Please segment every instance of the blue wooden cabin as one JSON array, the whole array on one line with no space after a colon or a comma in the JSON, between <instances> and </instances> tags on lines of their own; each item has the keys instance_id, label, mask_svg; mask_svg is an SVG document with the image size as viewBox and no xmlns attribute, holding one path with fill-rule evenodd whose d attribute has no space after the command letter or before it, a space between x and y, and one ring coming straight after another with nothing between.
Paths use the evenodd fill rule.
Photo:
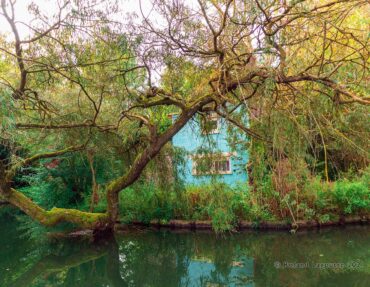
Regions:
<instances>
[{"instance_id":1,"label":"blue wooden cabin","mask_svg":"<svg viewBox=\"0 0 370 287\"><path fill-rule=\"evenodd\" d=\"M247 138L240 133L238 141L242 144L236 146L231 144L230 140L230 127L226 119L219 117L215 112L211 111L201 115L197 115L182 128L172 139L172 143L175 147L179 147L184 149L186 153L186 162L183 174L185 184L194 185L208 184L214 181L226 183L231 186L239 184L246 184L248 179L247 169L248 157L248 153L245 145ZM171 114L172 121L175 121L178 115Z\"/></svg>"}]
</instances>

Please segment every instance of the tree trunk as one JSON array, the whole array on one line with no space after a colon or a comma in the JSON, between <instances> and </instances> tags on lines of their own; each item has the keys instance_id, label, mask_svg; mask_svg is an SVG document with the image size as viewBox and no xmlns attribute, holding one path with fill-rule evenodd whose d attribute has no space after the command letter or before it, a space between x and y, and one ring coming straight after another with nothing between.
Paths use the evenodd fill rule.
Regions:
<instances>
[{"instance_id":1,"label":"tree trunk","mask_svg":"<svg viewBox=\"0 0 370 287\"><path fill-rule=\"evenodd\" d=\"M114 225L118 219L119 213L119 193L114 190L108 188L106 192L107 192L107 215L109 219L109 224L112 229L114 226Z\"/></svg>"}]
</instances>

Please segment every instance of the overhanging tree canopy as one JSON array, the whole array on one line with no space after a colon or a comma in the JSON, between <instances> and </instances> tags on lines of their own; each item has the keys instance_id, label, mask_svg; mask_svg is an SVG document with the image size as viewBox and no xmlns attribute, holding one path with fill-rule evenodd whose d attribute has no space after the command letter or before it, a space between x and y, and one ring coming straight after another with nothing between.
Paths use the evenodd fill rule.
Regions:
<instances>
[{"instance_id":1,"label":"overhanging tree canopy","mask_svg":"<svg viewBox=\"0 0 370 287\"><path fill-rule=\"evenodd\" d=\"M32 147L33 156L23 159L14 155L9 162L0 161L0 194L5 199L45 225L54 225L60 222L71 222L87 228L112 227L118 216L118 193L137 180L147 165L188 121L210 103L217 112L249 135L259 140L270 141L241 123L233 114L238 106L255 105L256 100L268 97L282 105L294 108L296 101L309 101L318 97L326 97L335 105L366 105L370 104L368 82L369 70L368 1L239 1L235 0L215 1L153 1L154 12L148 15L142 10L142 23L130 22L121 23L110 18L116 11L117 6L106 7L102 4L90 5L89 1L61 1L54 16L43 15L34 3L29 7L36 20L26 24L18 21L13 1L1 0L1 14L12 31L10 36L2 36L0 45L1 57L0 70L1 96L4 103L2 137L22 143L28 137L36 137L45 132L56 140L63 138L63 144L40 142ZM131 167L105 187L108 205L107 212L100 214L60 208L46 211L11 186L13 177L22 166L33 164L39 160L91 148L97 144L91 139L95 133L113 134L125 138L132 133L141 133L135 141L123 141L126 149L134 145L137 153ZM157 111L177 111L181 113L174 124L164 127L161 119L153 116ZM30 36L22 39L18 29L23 25L31 30ZM78 130L78 137L68 134L70 130ZM10 117L14 120L11 124L5 124Z\"/></svg>"}]
</instances>

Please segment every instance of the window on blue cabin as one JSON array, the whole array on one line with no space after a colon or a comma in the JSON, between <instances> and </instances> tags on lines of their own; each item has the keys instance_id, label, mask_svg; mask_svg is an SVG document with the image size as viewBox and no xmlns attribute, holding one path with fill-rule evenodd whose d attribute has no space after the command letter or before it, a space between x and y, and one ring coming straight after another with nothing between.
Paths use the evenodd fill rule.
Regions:
<instances>
[{"instance_id":1,"label":"window on blue cabin","mask_svg":"<svg viewBox=\"0 0 370 287\"><path fill-rule=\"evenodd\" d=\"M220 123L219 116L214 112L210 112L203 116L202 116L200 121L201 129L202 134L214 134L219 133L220 127Z\"/></svg>"},{"instance_id":2,"label":"window on blue cabin","mask_svg":"<svg viewBox=\"0 0 370 287\"><path fill-rule=\"evenodd\" d=\"M231 168L230 155L218 155L213 154L211 155L197 155L192 157L192 175L199 175L220 174L231 174L232 172Z\"/></svg>"}]
</instances>

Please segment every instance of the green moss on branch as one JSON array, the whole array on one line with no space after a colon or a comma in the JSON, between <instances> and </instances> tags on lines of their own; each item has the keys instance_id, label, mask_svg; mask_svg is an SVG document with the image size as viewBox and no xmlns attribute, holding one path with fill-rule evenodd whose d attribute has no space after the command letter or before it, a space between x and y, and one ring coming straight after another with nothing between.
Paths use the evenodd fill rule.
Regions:
<instances>
[{"instance_id":1,"label":"green moss on branch","mask_svg":"<svg viewBox=\"0 0 370 287\"><path fill-rule=\"evenodd\" d=\"M45 210L35 203L30 199L20 192L14 189L10 189L10 190L5 196L6 200L19 208L28 215L42 224L46 226L54 226L62 222L67 222L75 224L80 227L90 229L103 229L108 226L109 218L106 213L95 213L85 212L74 209L54 208L49 211Z\"/></svg>"}]
</instances>

